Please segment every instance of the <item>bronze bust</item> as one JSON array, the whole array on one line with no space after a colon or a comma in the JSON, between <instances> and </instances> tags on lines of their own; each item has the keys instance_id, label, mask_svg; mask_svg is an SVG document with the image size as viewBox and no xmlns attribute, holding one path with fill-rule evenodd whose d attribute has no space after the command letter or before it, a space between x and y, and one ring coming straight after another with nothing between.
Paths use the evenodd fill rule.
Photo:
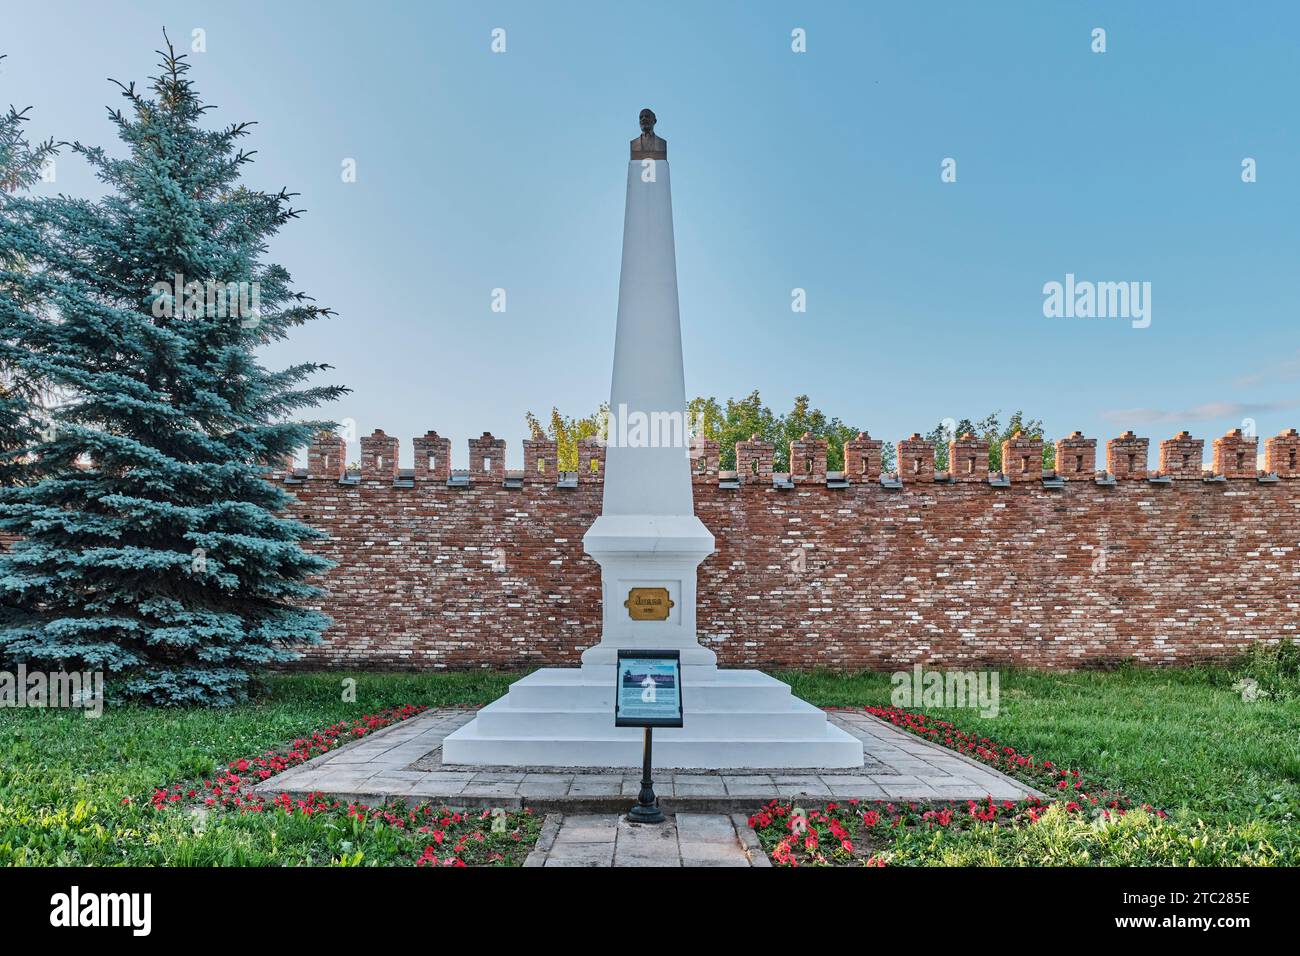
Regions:
<instances>
[{"instance_id":1,"label":"bronze bust","mask_svg":"<svg viewBox=\"0 0 1300 956\"><path fill-rule=\"evenodd\" d=\"M652 110L647 108L640 111L639 119L640 125L642 131L641 135L630 141L631 160L667 160L667 141L653 133L657 118Z\"/></svg>"}]
</instances>

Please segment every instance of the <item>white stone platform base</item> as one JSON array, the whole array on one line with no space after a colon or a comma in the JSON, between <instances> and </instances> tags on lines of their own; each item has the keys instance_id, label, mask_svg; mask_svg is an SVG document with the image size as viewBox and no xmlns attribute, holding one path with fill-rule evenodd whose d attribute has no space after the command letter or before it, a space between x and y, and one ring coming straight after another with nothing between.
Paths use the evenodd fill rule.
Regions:
<instances>
[{"instance_id":1,"label":"white stone platform base","mask_svg":"<svg viewBox=\"0 0 1300 956\"><path fill-rule=\"evenodd\" d=\"M684 666L682 676L684 727L655 729L653 761L656 768L707 769L861 768L864 761L862 741L828 722L824 712L792 694L788 685L758 670L721 670L711 666ZM640 767L642 759L643 730L614 727L615 667L589 664L581 668L544 668L512 684L507 695L480 710L474 720L444 738L442 756L443 765L531 767Z\"/></svg>"}]
</instances>

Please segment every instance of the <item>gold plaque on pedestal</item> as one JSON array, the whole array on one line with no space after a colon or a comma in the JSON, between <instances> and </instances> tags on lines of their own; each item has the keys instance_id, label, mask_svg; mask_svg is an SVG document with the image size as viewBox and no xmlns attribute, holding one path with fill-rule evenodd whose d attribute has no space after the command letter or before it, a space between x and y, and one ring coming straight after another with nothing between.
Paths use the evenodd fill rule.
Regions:
<instances>
[{"instance_id":1,"label":"gold plaque on pedestal","mask_svg":"<svg viewBox=\"0 0 1300 956\"><path fill-rule=\"evenodd\" d=\"M648 621L667 620L670 610L675 604L669 597L669 591L665 588L632 588L624 605L629 611L630 619Z\"/></svg>"}]
</instances>

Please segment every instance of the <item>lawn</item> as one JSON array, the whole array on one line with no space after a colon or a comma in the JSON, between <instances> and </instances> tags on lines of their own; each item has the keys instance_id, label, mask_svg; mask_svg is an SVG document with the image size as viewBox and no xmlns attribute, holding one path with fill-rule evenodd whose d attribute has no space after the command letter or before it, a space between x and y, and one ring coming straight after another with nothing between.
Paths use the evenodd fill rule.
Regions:
<instances>
[{"instance_id":1,"label":"lawn","mask_svg":"<svg viewBox=\"0 0 1300 956\"><path fill-rule=\"evenodd\" d=\"M1205 668L1170 670L1125 669L1066 673L1011 671L1001 673L999 714L985 719L972 710L926 709L926 718L949 722L954 728L1031 758L1036 769L1020 770L1001 762L1000 768L1077 807L1047 815L1025 805L999 806L986 822L989 807L955 807L951 821L924 817L927 808L826 808L813 828L826 838L846 827L853 853L820 853L830 863L886 862L893 865L1022 864L1184 865L1189 864L1300 864L1300 696L1245 701L1233 685L1239 669ZM891 687L887 674L780 673L800 695L823 706L888 705ZM1092 806L1072 788L1067 794L1048 790L1041 777L1041 762L1081 772L1086 792L1102 798ZM758 829L770 852L789 834L789 806L777 805ZM1124 815L1102 812L1117 795L1137 811ZM817 855L798 846L794 862L818 862ZM1144 803L1165 816L1140 810ZM861 820L872 809L880 819Z\"/></svg>"},{"instance_id":2,"label":"lawn","mask_svg":"<svg viewBox=\"0 0 1300 956\"><path fill-rule=\"evenodd\" d=\"M1123 668L1118 670L1073 672L1001 671L999 714L983 719L974 711L926 709L927 715L951 721L965 730L1070 767L1084 769L1096 782L1162 808L1186 807L1203 814L1244 819L1300 804L1300 700L1244 702L1232 686L1236 674L1219 668L1176 669ZM820 706L889 705L890 675L781 672L775 675L791 683L795 693Z\"/></svg>"},{"instance_id":3,"label":"lawn","mask_svg":"<svg viewBox=\"0 0 1300 956\"><path fill-rule=\"evenodd\" d=\"M225 771L230 761L258 755L333 724L413 703L428 706L484 703L503 693L514 675L478 672L402 674L298 674L272 677L258 702L224 709L108 708L98 720L65 711L0 710L0 864L105 865L403 865L431 861L424 850L434 845L438 863L456 855L467 863L517 864L535 840L540 822L524 814L511 814L505 835L492 832L492 820L462 819L421 809L418 822L403 818L401 827L379 813L350 813L348 807L309 806L241 813L240 808L205 807L203 782ZM158 810L150 802L155 789L183 783L182 800ZM356 678L356 702L343 702L343 678ZM463 853L451 854L461 836L468 836Z\"/></svg>"},{"instance_id":4,"label":"lawn","mask_svg":"<svg viewBox=\"0 0 1300 956\"><path fill-rule=\"evenodd\" d=\"M61 711L0 710L0 865L406 865L419 863L518 864L535 839L539 821L527 814L511 814L504 833L492 832L490 820L453 818L430 807L410 816L319 805L283 808L204 807L205 787L235 760L263 754L320 729L405 705L483 705L501 695L517 674L476 672L410 674L295 674L272 677L256 702L221 710L110 708L97 720ZM811 825L828 842L837 828L847 829L854 852L826 853L827 862L926 865L965 863L1300 863L1300 699L1243 702L1227 669L1076 672L1002 672L999 715L985 719L970 711L926 711L927 716L1059 767L1082 770L1090 793L1123 793L1134 808L1147 803L1168 817L1135 811L1106 823L1094 806L1075 813L1027 814L1025 806L997 807L988 821L953 807L955 823L941 826L924 808L876 808L879 821L863 823L864 807L826 809ZM779 673L803 697L822 706L889 706L888 674ZM775 814L759 834L770 851L788 833L788 818ZM153 793L179 784L182 799L155 810ZM356 679L356 702L342 700L346 676ZM817 862L801 845L796 854Z\"/></svg>"}]
</instances>

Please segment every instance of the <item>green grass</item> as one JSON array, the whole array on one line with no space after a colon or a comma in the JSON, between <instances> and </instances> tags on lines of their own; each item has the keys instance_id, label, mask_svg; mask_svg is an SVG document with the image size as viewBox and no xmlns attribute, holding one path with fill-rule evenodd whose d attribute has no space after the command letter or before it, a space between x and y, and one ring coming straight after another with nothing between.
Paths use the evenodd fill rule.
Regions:
<instances>
[{"instance_id":1,"label":"green grass","mask_svg":"<svg viewBox=\"0 0 1300 956\"><path fill-rule=\"evenodd\" d=\"M375 821L359 823L340 813L311 818L280 813L252 815L214 811L199 816L178 807L160 813L139 800L158 786L209 777L233 758L256 755L324 726L408 703L435 706L484 704L500 696L518 675L478 671L413 674L297 674L272 677L257 702L221 710L110 708L96 721L71 712L0 709L0 864L135 865L253 865L410 864L428 842ZM972 711L925 711L1028 754L1086 772L1090 780L1170 812L1169 822L1143 822L1150 832L1117 831L1117 839L1062 824L1037 832L974 827L939 838L913 833L896 847L898 863L1035 862L1035 853L1082 862L1087 851L1113 853L1101 863L1149 858L1131 847L1152 847L1150 862L1186 862L1198 853L1228 862L1300 862L1300 698L1271 698L1245 704L1231 686L1235 675L1223 669L1149 670L1127 668L1109 672L1002 672L999 715L985 720ZM888 674L781 673L799 695L822 706L889 705L891 687ZM497 837L471 847L467 862L487 862L492 851L504 854L500 864L517 863L535 837L538 820L510 818L521 839ZM356 703L342 701L342 680L356 679ZM1049 835L1061 845L1039 846ZM1127 845L1127 856L1109 846Z\"/></svg>"},{"instance_id":2,"label":"green grass","mask_svg":"<svg viewBox=\"0 0 1300 956\"><path fill-rule=\"evenodd\" d=\"M414 674L297 674L272 677L259 701L225 709L153 709L136 706L106 709L99 719L88 719L77 711L0 709L0 863L78 865L255 865L347 863L358 862L413 862L424 847L376 825L361 829L349 820L295 818L283 813L258 816L213 812L200 817L179 808L159 813L140 800L157 787L210 777L232 759L255 755L322 727L404 704L436 706L484 704L499 696L518 675L472 672ZM356 679L356 703L342 702L342 680ZM120 805L124 797L134 798L131 806Z\"/></svg>"},{"instance_id":3,"label":"green grass","mask_svg":"<svg viewBox=\"0 0 1300 956\"><path fill-rule=\"evenodd\" d=\"M912 831L893 845L895 863L926 865L1066 861L1127 865L1131 863L1300 863L1300 699L1292 695L1245 702L1232 685L1238 674L1225 668L1149 669L1126 667L1111 671L1056 672L1002 671L999 713L982 719L976 711L908 707L1037 758L1084 771L1091 784L1126 793L1137 804L1147 803L1170 814L1167 822L1143 816L1115 831L1125 839L1108 841L1087 816L1070 821L1054 818L1051 828L979 826L940 835ZM822 706L891 705L889 674L779 673L803 697ZM1049 837L1057 842L1049 848L1041 844Z\"/></svg>"},{"instance_id":4,"label":"green grass","mask_svg":"<svg viewBox=\"0 0 1300 956\"><path fill-rule=\"evenodd\" d=\"M1246 704L1231 687L1233 675L1224 669L1160 669L1123 668L1112 671L1053 672L1002 671L999 714L985 719L972 710L909 708L950 721L963 729L1063 766L1087 770L1092 780L1164 809L1186 807L1200 813L1227 814L1239 819L1300 808L1300 700L1261 700ZM889 674L784 673L776 675L792 684L794 692L821 706L890 705Z\"/></svg>"}]
</instances>

